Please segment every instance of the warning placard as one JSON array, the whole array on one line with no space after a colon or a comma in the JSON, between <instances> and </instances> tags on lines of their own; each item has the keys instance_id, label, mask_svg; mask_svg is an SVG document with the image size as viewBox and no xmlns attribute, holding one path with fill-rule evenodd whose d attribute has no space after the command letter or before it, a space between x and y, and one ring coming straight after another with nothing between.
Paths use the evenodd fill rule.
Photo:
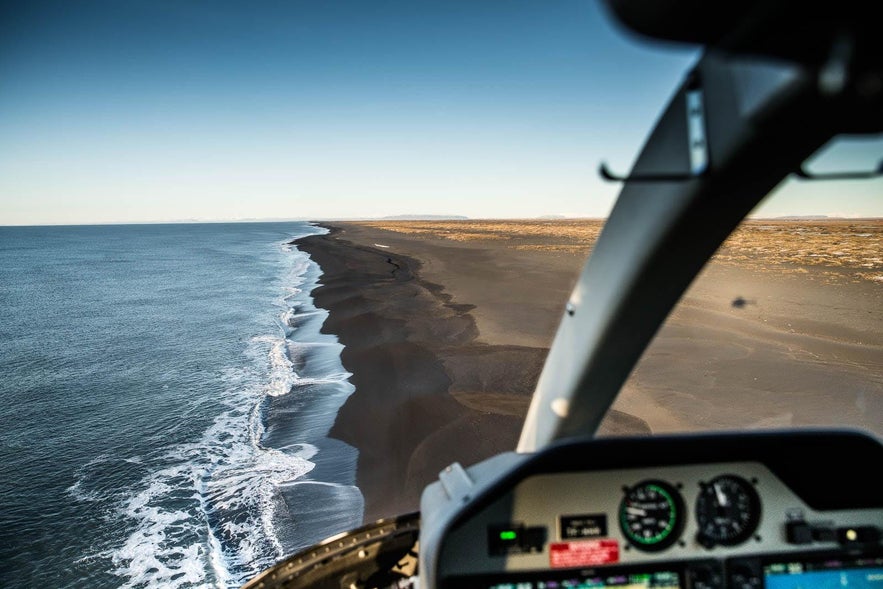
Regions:
<instances>
[{"instance_id":1,"label":"warning placard","mask_svg":"<svg viewBox=\"0 0 883 589\"><path fill-rule=\"evenodd\" d=\"M619 562L619 544L617 540L605 539L564 542L550 544L550 566L554 568L563 568L609 564Z\"/></svg>"}]
</instances>

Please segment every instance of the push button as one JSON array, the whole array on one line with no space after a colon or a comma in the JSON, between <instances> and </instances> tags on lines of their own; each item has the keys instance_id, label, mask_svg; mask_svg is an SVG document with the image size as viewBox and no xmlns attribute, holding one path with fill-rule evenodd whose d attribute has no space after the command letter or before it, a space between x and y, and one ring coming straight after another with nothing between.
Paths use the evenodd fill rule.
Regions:
<instances>
[{"instance_id":1,"label":"push button","mask_svg":"<svg viewBox=\"0 0 883 589\"><path fill-rule=\"evenodd\" d=\"M803 521L786 522L786 541L790 544L795 544L799 545L806 544L810 544L813 540L813 531L810 525Z\"/></svg>"},{"instance_id":2,"label":"push button","mask_svg":"<svg viewBox=\"0 0 883 589\"><path fill-rule=\"evenodd\" d=\"M838 542L842 545L863 545L879 543L881 535L880 530L873 526L854 526L852 527L842 527L837 529L837 536Z\"/></svg>"}]
</instances>

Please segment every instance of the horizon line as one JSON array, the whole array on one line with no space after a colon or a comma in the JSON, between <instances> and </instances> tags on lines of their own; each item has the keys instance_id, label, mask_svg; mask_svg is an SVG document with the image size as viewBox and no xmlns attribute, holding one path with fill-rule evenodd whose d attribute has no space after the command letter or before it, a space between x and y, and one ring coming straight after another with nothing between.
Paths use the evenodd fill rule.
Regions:
<instances>
[{"instance_id":1,"label":"horizon line","mask_svg":"<svg viewBox=\"0 0 883 589\"><path fill-rule=\"evenodd\" d=\"M29 227L66 227L156 225L180 225L299 222L316 223L341 221L339 222L381 221L393 222L422 221L494 221L498 220L515 221L541 221L606 220L609 216L554 215L520 216L510 217L496 216L434 215L433 214L419 215L387 215L379 217L360 216L342 217L302 217L215 219L202 220L198 219L153 220L141 221L108 221L69 223L42 223L0 224L0 228ZM742 221L767 221L784 220L803 221L848 220L852 221L871 220L883 220L883 216L852 216L806 215L794 214L790 215L764 216L746 216Z\"/></svg>"}]
</instances>

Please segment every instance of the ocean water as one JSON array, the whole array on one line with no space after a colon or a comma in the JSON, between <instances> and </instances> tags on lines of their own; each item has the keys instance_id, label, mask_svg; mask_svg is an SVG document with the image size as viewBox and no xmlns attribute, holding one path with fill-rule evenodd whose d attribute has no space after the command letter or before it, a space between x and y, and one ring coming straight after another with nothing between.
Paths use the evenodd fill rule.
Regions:
<instances>
[{"instance_id":1,"label":"ocean water","mask_svg":"<svg viewBox=\"0 0 883 589\"><path fill-rule=\"evenodd\" d=\"M337 411L353 389L342 366L337 338L320 330L327 313L314 307L309 293L320 280L320 268L288 241L325 230L306 223L258 223L0 228L0 587L236 587L287 554L361 522L363 501L354 481L356 450L327 436Z\"/></svg>"}]
</instances>

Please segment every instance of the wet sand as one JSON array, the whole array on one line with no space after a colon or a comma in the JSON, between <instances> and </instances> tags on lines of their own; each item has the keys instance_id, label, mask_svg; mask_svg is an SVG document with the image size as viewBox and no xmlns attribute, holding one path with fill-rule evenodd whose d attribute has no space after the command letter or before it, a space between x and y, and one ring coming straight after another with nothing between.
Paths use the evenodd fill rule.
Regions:
<instances>
[{"instance_id":1,"label":"wet sand","mask_svg":"<svg viewBox=\"0 0 883 589\"><path fill-rule=\"evenodd\" d=\"M341 409L330 435L359 449L357 481L365 496L365 521L418 509L420 491L451 461L468 465L515 447L530 397L572 286L601 227L601 221L323 223L332 233L297 242L323 268L322 286L313 292L317 306L331 311L322 331L336 334L345 347L341 355L356 390ZM768 234L742 235L733 239L687 294L681 306L660 331L602 425L599 435L840 423L842 418L883 435L883 282L873 279L880 270L851 261L839 267L806 263L792 256L775 265L759 265L752 249ZM874 225L873 238L883 234L883 225Z\"/></svg>"}]
</instances>

